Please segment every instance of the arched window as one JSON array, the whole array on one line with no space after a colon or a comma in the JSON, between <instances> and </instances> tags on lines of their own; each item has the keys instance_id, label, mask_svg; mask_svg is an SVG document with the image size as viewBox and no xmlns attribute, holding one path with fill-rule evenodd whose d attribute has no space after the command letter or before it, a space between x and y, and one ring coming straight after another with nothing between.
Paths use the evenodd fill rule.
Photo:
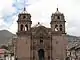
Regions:
<instances>
[{"instance_id":1,"label":"arched window","mask_svg":"<svg viewBox=\"0 0 80 60\"><path fill-rule=\"evenodd\" d=\"M28 27L26 23L25 27L25 31L28 31Z\"/></svg>"},{"instance_id":2,"label":"arched window","mask_svg":"<svg viewBox=\"0 0 80 60\"><path fill-rule=\"evenodd\" d=\"M59 26L62 27L62 25Z\"/></svg>"},{"instance_id":3,"label":"arched window","mask_svg":"<svg viewBox=\"0 0 80 60\"><path fill-rule=\"evenodd\" d=\"M60 16L57 16L57 19L60 19Z\"/></svg>"},{"instance_id":4,"label":"arched window","mask_svg":"<svg viewBox=\"0 0 80 60\"><path fill-rule=\"evenodd\" d=\"M60 31L62 31L62 28L60 28Z\"/></svg>"},{"instance_id":5,"label":"arched window","mask_svg":"<svg viewBox=\"0 0 80 60\"><path fill-rule=\"evenodd\" d=\"M21 23L21 28L20 28L22 32L23 30L23 25Z\"/></svg>"},{"instance_id":6,"label":"arched window","mask_svg":"<svg viewBox=\"0 0 80 60\"><path fill-rule=\"evenodd\" d=\"M44 50L42 49L41 48L38 52L39 60L44 60Z\"/></svg>"},{"instance_id":7,"label":"arched window","mask_svg":"<svg viewBox=\"0 0 80 60\"><path fill-rule=\"evenodd\" d=\"M55 25L55 28L59 26L57 25Z\"/></svg>"},{"instance_id":8,"label":"arched window","mask_svg":"<svg viewBox=\"0 0 80 60\"><path fill-rule=\"evenodd\" d=\"M58 25L55 25L55 31L58 31Z\"/></svg>"},{"instance_id":9,"label":"arched window","mask_svg":"<svg viewBox=\"0 0 80 60\"><path fill-rule=\"evenodd\" d=\"M43 43L43 35L41 33L40 36L41 34L40 39L40 43Z\"/></svg>"},{"instance_id":10,"label":"arched window","mask_svg":"<svg viewBox=\"0 0 80 60\"><path fill-rule=\"evenodd\" d=\"M60 31L62 31L62 25L60 25Z\"/></svg>"}]
</instances>

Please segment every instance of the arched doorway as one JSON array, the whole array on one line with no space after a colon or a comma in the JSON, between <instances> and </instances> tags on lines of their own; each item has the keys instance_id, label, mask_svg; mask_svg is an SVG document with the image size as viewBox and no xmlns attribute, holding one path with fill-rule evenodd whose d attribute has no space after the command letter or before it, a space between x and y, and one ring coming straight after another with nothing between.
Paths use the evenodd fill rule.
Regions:
<instances>
[{"instance_id":1,"label":"arched doorway","mask_svg":"<svg viewBox=\"0 0 80 60\"><path fill-rule=\"evenodd\" d=\"M44 49L39 49L38 54L39 60L44 60Z\"/></svg>"}]
</instances>

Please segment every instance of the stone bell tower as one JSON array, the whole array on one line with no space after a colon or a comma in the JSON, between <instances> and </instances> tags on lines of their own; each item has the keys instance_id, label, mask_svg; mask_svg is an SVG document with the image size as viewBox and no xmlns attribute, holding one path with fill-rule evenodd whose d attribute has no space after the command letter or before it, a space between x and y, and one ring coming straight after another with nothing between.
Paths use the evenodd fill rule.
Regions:
<instances>
[{"instance_id":1,"label":"stone bell tower","mask_svg":"<svg viewBox=\"0 0 80 60\"><path fill-rule=\"evenodd\" d=\"M65 22L66 22L63 14L58 11L58 7L57 10L53 15L52 13L51 20L51 27L52 31L53 31L56 32L54 31L59 32L65 34Z\"/></svg>"},{"instance_id":2,"label":"stone bell tower","mask_svg":"<svg viewBox=\"0 0 80 60\"><path fill-rule=\"evenodd\" d=\"M66 58L66 52L67 40L65 30L65 21L66 23L63 13L59 12L58 7L56 11L56 12L52 14L51 19L51 24L50 22L51 26L51 30L52 40L52 55L54 60L65 60Z\"/></svg>"},{"instance_id":3,"label":"stone bell tower","mask_svg":"<svg viewBox=\"0 0 80 60\"><path fill-rule=\"evenodd\" d=\"M31 39L31 35L30 37L31 33L30 30L31 32L31 26L32 22L31 19L31 15L30 14L26 12L25 8L24 7L24 11L18 15L18 22L17 20L18 25L17 38L15 46L16 49L15 50L16 59L19 60L30 60L30 46L31 44L30 45Z\"/></svg>"},{"instance_id":4,"label":"stone bell tower","mask_svg":"<svg viewBox=\"0 0 80 60\"><path fill-rule=\"evenodd\" d=\"M18 33L21 32L25 32L30 31L32 22L31 19L31 15L30 14L26 12L25 8L24 7L24 11L18 15L18 22L17 20L18 24Z\"/></svg>"}]
</instances>

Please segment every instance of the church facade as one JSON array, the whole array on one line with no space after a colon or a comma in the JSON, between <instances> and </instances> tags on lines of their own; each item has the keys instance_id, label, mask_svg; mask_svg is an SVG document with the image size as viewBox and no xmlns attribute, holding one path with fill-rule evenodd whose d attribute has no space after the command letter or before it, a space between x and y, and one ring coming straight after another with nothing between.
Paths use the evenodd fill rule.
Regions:
<instances>
[{"instance_id":1,"label":"church facade","mask_svg":"<svg viewBox=\"0 0 80 60\"><path fill-rule=\"evenodd\" d=\"M58 11L58 7L57 10L54 14L53 12L51 16L51 20L50 24L51 28L47 28L44 26L40 25L35 27L31 27L32 23L31 18L31 14L29 13L24 13L26 12L21 13L18 15L18 19L17 21L18 25L17 38L14 40L12 41L16 42L12 44L14 44L14 54L16 59L19 60L65 60L66 58L66 54L67 40L65 30L65 21L66 23L64 16L64 14Z\"/></svg>"}]
</instances>

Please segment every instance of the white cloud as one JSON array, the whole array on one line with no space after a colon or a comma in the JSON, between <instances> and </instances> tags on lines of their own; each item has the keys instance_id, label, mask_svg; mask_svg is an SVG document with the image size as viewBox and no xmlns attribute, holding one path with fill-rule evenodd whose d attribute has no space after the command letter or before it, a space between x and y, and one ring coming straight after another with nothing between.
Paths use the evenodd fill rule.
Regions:
<instances>
[{"instance_id":1,"label":"white cloud","mask_svg":"<svg viewBox=\"0 0 80 60\"><path fill-rule=\"evenodd\" d=\"M77 8L77 3L75 3L75 5L73 0L42 0L38 2L37 3L30 6L29 6L28 10L31 14L32 15L32 19L33 23L37 23L39 21L44 24L46 24L44 25L50 27L50 23L51 19L50 21L51 17L51 14L55 12L57 7L57 3L58 5L59 11L63 13L64 13L65 17L65 19L67 22L66 26L66 30L68 34L75 35L79 36L79 33L78 35L79 31L76 32L77 29L80 30L79 27L80 24L78 23L80 19L79 16L80 11L79 13L80 8L78 6Z\"/></svg>"},{"instance_id":2,"label":"white cloud","mask_svg":"<svg viewBox=\"0 0 80 60\"><path fill-rule=\"evenodd\" d=\"M37 22L42 22L40 23L46 26L50 27L51 16L52 12L53 14L56 10L58 4L59 11L63 13L64 13L66 21L67 21L66 24L66 30L68 34L80 36L80 30L79 32L80 28L80 22L79 24L80 20L80 16L79 18L80 14L79 16L80 12L80 1L78 0L34 0L36 1L32 0L29 0L29 3L31 3L31 5L27 7L27 10L32 16L33 27L36 23L37 25ZM0 2L1 8L0 6L0 11L2 11L3 9L5 15L6 14L7 14L11 12L11 13L15 11L15 9L11 6L13 1L14 0L0 0L3 2ZM11 26L10 26L8 30L12 31L14 34L17 30L17 22L16 24L17 19L16 19ZM3 26L7 24L2 20L4 19L0 19L1 22L0 23L1 23L0 26L4 25Z\"/></svg>"}]
</instances>

